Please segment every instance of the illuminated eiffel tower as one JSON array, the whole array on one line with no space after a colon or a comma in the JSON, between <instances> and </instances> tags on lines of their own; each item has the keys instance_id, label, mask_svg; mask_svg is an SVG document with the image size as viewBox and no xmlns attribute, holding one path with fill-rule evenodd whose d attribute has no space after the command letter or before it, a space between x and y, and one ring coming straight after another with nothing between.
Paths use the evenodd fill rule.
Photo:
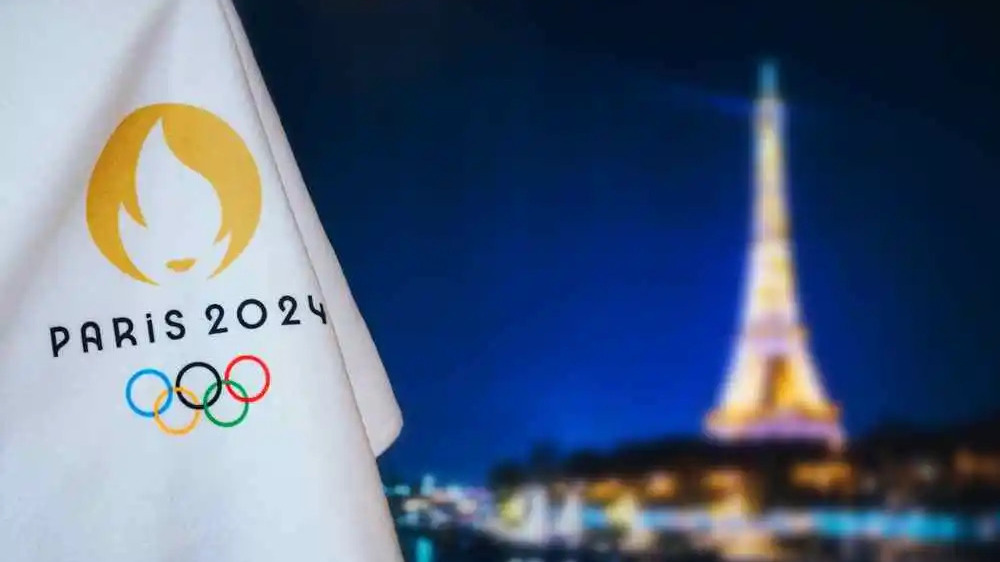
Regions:
<instances>
[{"instance_id":1,"label":"illuminated eiffel tower","mask_svg":"<svg viewBox=\"0 0 1000 562\"><path fill-rule=\"evenodd\" d=\"M827 398L815 363L810 352L797 298L784 175L783 127L784 107L778 92L776 66L768 62L760 67L760 90L754 113L755 172L753 197L752 238L749 249L748 274L739 334L719 402L706 421L706 429L711 436L724 440L759 440L768 439L815 440L838 446L844 438L839 411Z\"/></svg>"}]
</instances>

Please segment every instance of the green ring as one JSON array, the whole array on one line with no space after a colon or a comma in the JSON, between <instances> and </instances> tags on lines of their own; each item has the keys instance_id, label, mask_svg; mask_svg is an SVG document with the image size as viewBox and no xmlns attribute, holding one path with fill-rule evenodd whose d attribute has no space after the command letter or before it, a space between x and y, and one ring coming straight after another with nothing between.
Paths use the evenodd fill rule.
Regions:
<instances>
[{"instance_id":1,"label":"green ring","mask_svg":"<svg viewBox=\"0 0 1000 562\"><path fill-rule=\"evenodd\" d=\"M243 411L237 418L229 422L220 421L211 414L208 404L208 398L212 392L218 386L218 382L213 382L206 390L203 400L204 407L203 410L207 418L214 424L218 426L227 428L235 426L241 423L247 415L249 410L249 402L242 402L243 406ZM231 380L225 380L222 384L234 386L245 399L249 397L243 386L236 382Z\"/></svg>"}]
</instances>

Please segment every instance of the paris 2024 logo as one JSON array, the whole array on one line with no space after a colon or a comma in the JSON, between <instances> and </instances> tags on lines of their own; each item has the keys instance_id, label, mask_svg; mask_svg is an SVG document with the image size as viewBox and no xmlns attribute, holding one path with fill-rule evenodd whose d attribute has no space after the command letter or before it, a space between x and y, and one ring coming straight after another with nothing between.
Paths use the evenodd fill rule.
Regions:
<instances>
[{"instance_id":1,"label":"paris 2024 logo","mask_svg":"<svg viewBox=\"0 0 1000 562\"><path fill-rule=\"evenodd\" d=\"M127 115L111 134L95 164L86 192L86 224L94 244L108 263L133 282L157 287L185 276L212 283L248 250L262 216L262 185L255 159L243 139L226 121L210 111L188 104L164 103L142 107ZM123 373L125 411L151 420L167 435L186 435L198 425L203 415L218 428L232 428L246 420L250 405L263 399L271 387L271 371L264 359L255 354L239 353L221 368L200 359L173 366L143 366ZM51 324L48 332L54 360L73 354L109 353L115 350L179 341L194 336L237 337L240 330L255 330L280 321L280 326L299 327L306 323L328 323L323 304L311 295L277 294L268 299L247 298L228 308L219 303L208 303L199 314L186 314L181 307L88 321L79 325ZM212 202L218 206L218 226L204 252L175 251L169 242L137 251L124 234L125 229L142 232L149 230L148 215L166 205L180 205L182 216L202 217L201 207ZM194 203L177 192L168 167L143 168L143 158L157 149L173 166L172 171L209 185L214 196ZM185 423L169 425L163 415L177 403L193 412ZM238 404L237 413L226 420L210 409L226 396ZM241 364L245 373L258 372L255 392L249 392L233 375ZM192 388L183 379L196 371L209 374L205 390ZM164 388L139 398L135 389L150 381ZM152 193L139 196L142 181L157 183ZM197 229L196 220L188 226Z\"/></svg>"}]
</instances>

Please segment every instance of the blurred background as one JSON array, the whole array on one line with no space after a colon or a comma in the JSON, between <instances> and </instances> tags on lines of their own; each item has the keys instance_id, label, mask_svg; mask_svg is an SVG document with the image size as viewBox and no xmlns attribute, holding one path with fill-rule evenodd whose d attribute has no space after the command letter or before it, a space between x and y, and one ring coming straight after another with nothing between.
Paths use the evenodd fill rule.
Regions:
<instances>
[{"instance_id":1,"label":"blurred background","mask_svg":"<svg viewBox=\"0 0 1000 562\"><path fill-rule=\"evenodd\" d=\"M995 59L1000 47L984 5L937 2L776 2L336 0L235 1L310 190L391 377L406 422L402 436L379 463L408 562L735 559L836 560L991 560L1000 536L1000 360L997 237L993 223L1000 200L1000 76Z\"/></svg>"}]
</instances>

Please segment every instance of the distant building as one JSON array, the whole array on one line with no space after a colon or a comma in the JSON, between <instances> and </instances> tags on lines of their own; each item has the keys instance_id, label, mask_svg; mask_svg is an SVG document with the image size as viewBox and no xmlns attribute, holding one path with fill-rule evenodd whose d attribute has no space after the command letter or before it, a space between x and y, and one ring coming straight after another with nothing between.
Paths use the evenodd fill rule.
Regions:
<instances>
[{"instance_id":1,"label":"distant building","mask_svg":"<svg viewBox=\"0 0 1000 562\"><path fill-rule=\"evenodd\" d=\"M433 475L427 474L422 477L420 488L420 495L425 496L429 496L433 495L436 489L435 486L435 479Z\"/></svg>"}]
</instances>

